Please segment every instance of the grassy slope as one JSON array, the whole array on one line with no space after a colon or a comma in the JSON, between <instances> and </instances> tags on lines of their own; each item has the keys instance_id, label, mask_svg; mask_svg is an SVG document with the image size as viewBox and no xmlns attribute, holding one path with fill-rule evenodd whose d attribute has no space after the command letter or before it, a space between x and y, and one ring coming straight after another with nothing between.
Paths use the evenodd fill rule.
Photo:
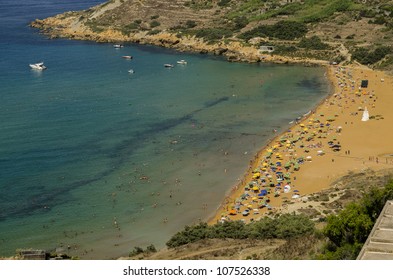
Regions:
<instances>
[{"instance_id":1,"label":"grassy slope","mask_svg":"<svg viewBox=\"0 0 393 280\"><path fill-rule=\"evenodd\" d=\"M366 47L371 51L379 46L386 46L391 47L393 36L393 0L370 0L366 2L358 0L311 0L295 1L291 3L275 0L226 0L188 0L165 1L147 0L143 2L130 0L124 0L121 6L85 23L90 28L99 32L109 27L115 28L125 34L132 34L133 32L146 31L150 34L156 34L165 30L180 36L189 35L196 35L214 43L220 40L239 40L243 33L261 25L271 25L283 20L297 22L306 24L308 29L306 37L317 36L325 42L330 43L331 48L317 50L310 48L298 47L299 38L284 41L268 35L258 44L270 44L278 46L278 52L283 55L333 60L339 60L351 57L346 54L347 49L351 54L359 47ZM391 53L373 66L389 68L393 63L393 55ZM83 17L88 18L90 13L85 13ZM287 45L293 46L288 50ZM259 37L257 32L254 37Z\"/></svg>"}]
</instances>

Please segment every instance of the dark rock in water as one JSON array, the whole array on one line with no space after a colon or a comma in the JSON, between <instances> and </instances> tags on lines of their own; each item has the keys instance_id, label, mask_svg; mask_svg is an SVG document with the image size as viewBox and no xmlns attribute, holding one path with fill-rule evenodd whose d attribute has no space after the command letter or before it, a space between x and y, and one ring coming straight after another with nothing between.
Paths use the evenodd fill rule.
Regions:
<instances>
[{"instance_id":1,"label":"dark rock in water","mask_svg":"<svg viewBox=\"0 0 393 280\"><path fill-rule=\"evenodd\" d=\"M214 55L218 55L217 56L221 55L229 50L226 48L219 48L214 50Z\"/></svg>"},{"instance_id":2,"label":"dark rock in water","mask_svg":"<svg viewBox=\"0 0 393 280\"><path fill-rule=\"evenodd\" d=\"M230 62L236 62L240 61L240 59L237 55L233 54L227 56L227 60Z\"/></svg>"}]
</instances>

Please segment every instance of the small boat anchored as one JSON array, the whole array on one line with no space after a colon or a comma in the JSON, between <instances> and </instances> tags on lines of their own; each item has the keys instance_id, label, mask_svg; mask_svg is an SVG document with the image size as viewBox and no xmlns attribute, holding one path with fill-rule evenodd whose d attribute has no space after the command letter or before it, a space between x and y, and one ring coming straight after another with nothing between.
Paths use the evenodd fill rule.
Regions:
<instances>
[{"instance_id":1,"label":"small boat anchored","mask_svg":"<svg viewBox=\"0 0 393 280\"><path fill-rule=\"evenodd\" d=\"M177 65L178 64L186 65L187 63L188 62L184 60L181 60L177 61Z\"/></svg>"},{"instance_id":2,"label":"small boat anchored","mask_svg":"<svg viewBox=\"0 0 393 280\"><path fill-rule=\"evenodd\" d=\"M129 72L127 73L133 74L136 72L132 69L131 69L127 71Z\"/></svg>"},{"instance_id":3,"label":"small boat anchored","mask_svg":"<svg viewBox=\"0 0 393 280\"><path fill-rule=\"evenodd\" d=\"M114 44L113 47L116 48L123 48L124 46L120 44Z\"/></svg>"},{"instance_id":4,"label":"small boat anchored","mask_svg":"<svg viewBox=\"0 0 393 280\"><path fill-rule=\"evenodd\" d=\"M168 68L172 68L175 66L172 64L164 64L164 67Z\"/></svg>"},{"instance_id":5,"label":"small boat anchored","mask_svg":"<svg viewBox=\"0 0 393 280\"><path fill-rule=\"evenodd\" d=\"M131 60L133 57L129 55L125 55L127 56L122 56L122 58L129 60Z\"/></svg>"},{"instance_id":6,"label":"small boat anchored","mask_svg":"<svg viewBox=\"0 0 393 280\"><path fill-rule=\"evenodd\" d=\"M41 62L40 63L30 64L29 65L32 69L37 70L44 70L48 68L43 64L45 63Z\"/></svg>"}]
</instances>

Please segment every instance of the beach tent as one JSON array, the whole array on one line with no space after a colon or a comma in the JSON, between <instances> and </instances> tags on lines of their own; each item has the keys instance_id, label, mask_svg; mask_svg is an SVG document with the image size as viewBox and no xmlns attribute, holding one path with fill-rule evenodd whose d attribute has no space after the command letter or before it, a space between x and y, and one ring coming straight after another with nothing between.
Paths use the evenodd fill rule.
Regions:
<instances>
[{"instance_id":1,"label":"beach tent","mask_svg":"<svg viewBox=\"0 0 393 280\"><path fill-rule=\"evenodd\" d=\"M361 83L361 88L367 88L368 86L368 80L362 80Z\"/></svg>"},{"instance_id":2,"label":"beach tent","mask_svg":"<svg viewBox=\"0 0 393 280\"><path fill-rule=\"evenodd\" d=\"M367 106L363 112L362 118L361 121L368 121L369 119L369 113L367 109Z\"/></svg>"},{"instance_id":3,"label":"beach tent","mask_svg":"<svg viewBox=\"0 0 393 280\"><path fill-rule=\"evenodd\" d=\"M247 209L243 211L242 214L244 216L248 216L250 211L250 210Z\"/></svg>"}]
</instances>

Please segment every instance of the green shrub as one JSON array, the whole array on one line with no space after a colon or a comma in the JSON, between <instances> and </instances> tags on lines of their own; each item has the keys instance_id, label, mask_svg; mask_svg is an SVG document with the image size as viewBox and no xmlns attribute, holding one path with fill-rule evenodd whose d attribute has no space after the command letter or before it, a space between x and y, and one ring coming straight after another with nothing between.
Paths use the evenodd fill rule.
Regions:
<instances>
[{"instance_id":1,"label":"green shrub","mask_svg":"<svg viewBox=\"0 0 393 280\"><path fill-rule=\"evenodd\" d=\"M317 257L317 259L326 260L352 260L356 259L362 247L362 244L354 244L356 245L346 244L341 247L335 247L333 243L328 243L323 249L321 254Z\"/></svg>"},{"instance_id":2,"label":"green shrub","mask_svg":"<svg viewBox=\"0 0 393 280\"><path fill-rule=\"evenodd\" d=\"M177 233L165 244L170 248L176 247L208 238L213 239L215 238L222 239L230 238L235 239L256 239L279 238L286 239L314 232L315 228L313 222L303 215L284 214L275 219L267 217L258 221L248 224L238 221L218 223L209 227L205 222L194 226L186 226L184 230Z\"/></svg>"},{"instance_id":3,"label":"green shrub","mask_svg":"<svg viewBox=\"0 0 393 280\"><path fill-rule=\"evenodd\" d=\"M153 21L150 23L150 27L153 28L160 26L162 24L159 22L154 20L155 21Z\"/></svg>"},{"instance_id":4,"label":"green shrub","mask_svg":"<svg viewBox=\"0 0 393 280\"><path fill-rule=\"evenodd\" d=\"M352 203L348 205L337 215L331 215L327 217L327 224L322 233L328 238L328 242L324 246L322 254L317 258L324 259L356 259L364 243L367 239L378 217L387 201L393 198L393 182L391 181L383 188L373 188L357 203Z\"/></svg>"},{"instance_id":5,"label":"green shrub","mask_svg":"<svg viewBox=\"0 0 393 280\"><path fill-rule=\"evenodd\" d=\"M242 16L240 16L233 19L234 26L234 30L239 30L245 27L249 22L247 18L248 17Z\"/></svg>"},{"instance_id":6,"label":"green shrub","mask_svg":"<svg viewBox=\"0 0 393 280\"><path fill-rule=\"evenodd\" d=\"M362 9L359 13L359 14L361 17L370 18L374 18L376 16L376 12L374 10L368 9L364 8L366 9Z\"/></svg>"},{"instance_id":7,"label":"green shrub","mask_svg":"<svg viewBox=\"0 0 393 280\"><path fill-rule=\"evenodd\" d=\"M223 38L224 37L228 37L232 36L232 31L227 29L209 28L205 29L200 29L196 31L195 35L198 37L204 38L209 41L219 40Z\"/></svg>"},{"instance_id":8,"label":"green shrub","mask_svg":"<svg viewBox=\"0 0 393 280\"><path fill-rule=\"evenodd\" d=\"M285 54L292 53L296 52L298 49L296 46L292 45L277 45L279 46L275 46L275 53L281 54Z\"/></svg>"},{"instance_id":9,"label":"green shrub","mask_svg":"<svg viewBox=\"0 0 393 280\"><path fill-rule=\"evenodd\" d=\"M171 248L198 241L199 240L206 239L208 236L208 227L207 223L200 223L200 224L193 226L186 226L184 230L177 233L173 236L171 238L166 244L169 248Z\"/></svg>"},{"instance_id":10,"label":"green shrub","mask_svg":"<svg viewBox=\"0 0 393 280\"><path fill-rule=\"evenodd\" d=\"M193 28L197 26L196 22L192 20L187 20L185 24L187 28Z\"/></svg>"},{"instance_id":11,"label":"green shrub","mask_svg":"<svg viewBox=\"0 0 393 280\"><path fill-rule=\"evenodd\" d=\"M129 257L131 257L135 256L144 252L145 251L141 248L136 246L135 248L134 246L133 252L132 250L129 254Z\"/></svg>"},{"instance_id":12,"label":"green shrub","mask_svg":"<svg viewBox=\"0 0 393 280\"><path fill-rule=\"evenodd\" d=\"M352 57L352 59L356 60L362 64L366 65L370 64L374 64L382 59L387 55L392 53L392 51L391 47L383 46L379 47L377 47L374 51L370 51L370 53L367 49L363 48L359 48L354 51Z\"/></svg>"},{"instance_id":13,"label":"green shrub","mask_svg":"<svg viewBox=\"0 0 393 280\"><path fill-rule=\"evenodd\" d=\"M147 245L146 252L150 252L153 253L157 252L157 250L153 244L152 244L148 246Z\"/></svg>"},{"instance_id":14,"label":"green shrub","mask_svg":"<svg viewBox=\"0 0 393 280\"><path fill-rule=\"evenodd\" d=\"M282 8L277 11L277 15L291 15L300 10L303 8L303 5L299 3L293 3L286 5Z\"/></svg>"},{"instance_id":15,"label":"green shrub","mask_svg":"<svg viewBox=\"0 0 393 280\"><path fill-rule=\"evenodd\" d=\"M347 206L339 215L335 216L333 215L328 217L328 223L323 232L329 239L331 241L338 247L342 246L347 243L353 244L358 243L363 243L366 241L367 237L373 226L373 222L366 212L364 207L358 204L352 203Z\"/></svg>"},{"instance_id":16,"label":"green shrub","mask_svg":"<svg viewBox=\"0 0 393 280\"><path fill-rule=\"evenodd\" d=\"M209 9L213 7L212 2L212 0L190 0L192 1L188 1L183 5L190 7L194 9Z\"/></svg>"},{"instance_id":17,"label":"green shrub","mask_svg":"<svg viewBox=\"0 0 393 280\"><path fill-rule=\"evenodd\" d=\"M315 22L319 22L326 18L330 17L331 16L336 12L343 12L348 11L352 4L353 4L351 0L332 0L334 1L329 1L323 8L311 14L304 17L303 21L307 23Z\"/></svg>"},{"instance_id":18,"label":"green shrub","mask_svg":"<svg viewBox=\"0 0 393 280\"><path fill-rule=\"evenodd\" d=\"M307 216L303 215L296 215L286 214L273 221L277 221L276 229L275 234L276 238L286 239L298 236L301 236L308 233L312 233L315 229L314 224Z\"/></svg>"},{"instance_id":19,"label":"green shrub","mask_svg":"<svg viewBox=\"0 0 393 280\"><path fill-rule=\"evenodd\" d=\"M148 31L147 35L155 35L161 32L161 30L157 29L152 30Z\"/></svg>"},{"instance_id":20,"label":"green shrub","mask_svg":"<svg viewBox=\"0 0 393 280\"><path fill-rule=\"evenodd\" d=\"M272 25L262 25L240 35L239 38L246 40L248 40L254 37L272 37L283 40L292 40L303 37L307 33L308 29L304 23L291 21L280 21Z\"/></svg>"},{"instance_id":21,"label":"green shrub","mask_svg":"<svg viewBox=\"0 0 393 280\"><path fill-rule=\"evenodd\" d=\"M391 182L383 189L372 188L365 196L362 201L362 203L364 207L366 212L374 222L376 221L386 202L388 200L393 198L393 182Z\"/></svg>"},{"instance_id":22,"label":"green shrub","mask_svg":"<svg viewBox=\"0 0 393 280\"><path fill-rule=\"evenodd\" d=\"M89 27L92 31L96 33L100 33L100 32L104 31L104 28L98 25L98 24L95 19L91 20L87 20L84 24Z\"/></svg>"},{"instance_id":23,"label":"green shrub","mask_svg":"<svg viewBox=\"0 0 393 280\"><path fill-rule=\"evenodd\" d=\"M224 239L224 238L243 239L248 238L249 234L246 224L240 221L236 221L232 222L218 223L209 228L209 232L208 237L211 238L217 238Z\"/></svg>"},{"instance_id":24,"label":"green shrub","mask_svg":"<svg viewBox=\"0 0 393 280\"><path fill-rule=\"evenodd\" d=\"M217 3L218 5L219 6L224 7L229 6L229 5L231 1L232 0L221 0Z\"/></svg>"},{"instance_id":25,"label":"green shrub","mask_svg":"<svg viewBox=\"0 0 393 280\"><path fill-rule=\"evenodd\" d=\"M310 38L301 38L303 39L299 42L298 47L303 48L315 50L324 50L329 48L329 45L325 43L324 44L318 36L313 36Z\"/></svg>"},{"instance_id":26,"label":"green shrub","mask_svg":"<svg viewBox=\"0 0 393 280\"><path fill-rule=\"evenodd\" d=\"M383 25L387 23L387 21L384 16L379 16L377 17L376 17L374 21L372 23L380 25Z\"/></svg>"}]
</instances>

